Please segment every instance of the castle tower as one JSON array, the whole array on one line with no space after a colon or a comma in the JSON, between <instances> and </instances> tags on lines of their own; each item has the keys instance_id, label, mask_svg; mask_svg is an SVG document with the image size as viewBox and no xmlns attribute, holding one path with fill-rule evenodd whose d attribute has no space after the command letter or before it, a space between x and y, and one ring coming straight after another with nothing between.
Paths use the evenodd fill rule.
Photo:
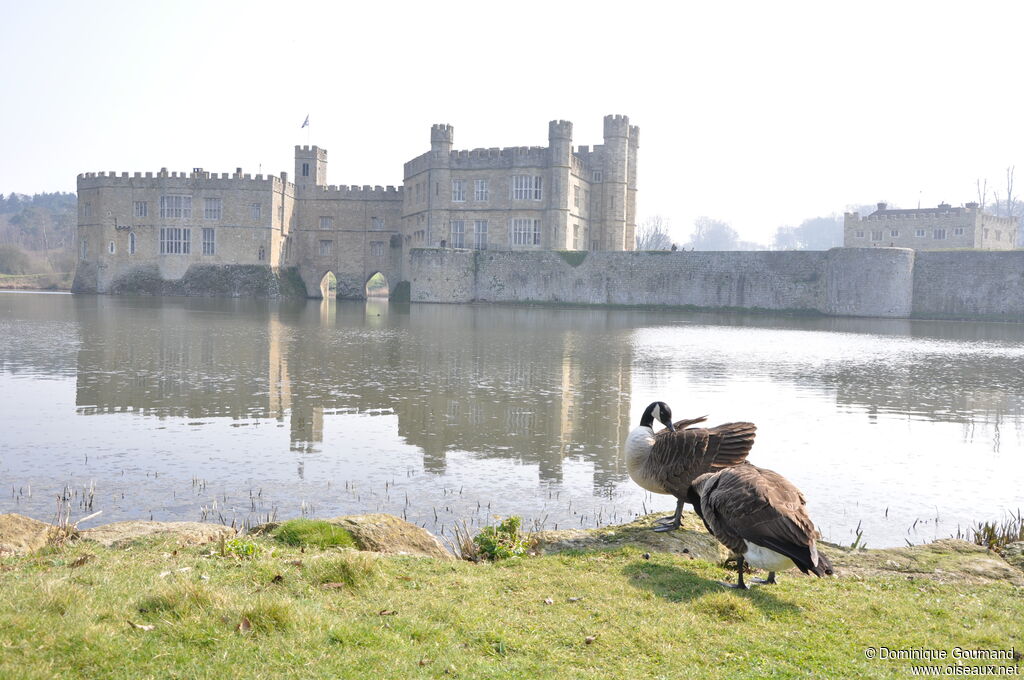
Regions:
<instances>
[{"instance_id":1,"label":"castle tower","mask_svg":"<svg viewBox=\"0 0 1024 680\"><path fill-rule=\"evenodd\" d=\"M427 246L435 246L443 243L447 244L451 242L450 227L451 183L451 155L454 137L454 127L449 124L434 124L431 129L431 151L426 183L427 196L426 233L425 241Z\"/></svg>"},{"instance_id":2,"label":"castle tower","mask_svg":"<svg viewBox=\"0 0 1024 680\"><path fill-rule=\"evenodd\" d=\"M615 251L628 250L633 249L632 245L626 242L627 230L627 214L629 171L630 128L627 115L609 115L604 117L604 157L602 202L601 211L604 217L601 227L604 248ZM636 133L638 140L638 129Z\"/></svg>"},{"instance_id":3,"label":"castle tower","mask_svg":"<svg viewBox=\"0 0 1024 680\"><path fill-rule=\"evenodd\" d=\"M446 124L434 124L431 129L431 150L434 154L435 160L446 159L452 150L454 137L454 129L452 125Z\"/></svg>"},{"instance_id":4,"label":"castle tower","mask_svg":"<svg viewBox=\"0 0 1024 680\"><path fill-rule=\"evenodd\" d=\"M549 122L549 163L551 170L551 180L547 223L552 227L550 249L572 249L572 236L569 228L571 180L572 138L572 123L564 120L554 120Z\"/></svg>"},{"instance_id":5,"label":"castle tower","mask_svg":"<svg viewBox=\"0 0 1024 680\"><path fill-rule=\"evenodd\" d=\"M639 126L629 126L627 169L626 217L624 238L626 250L634 250L636 246L635 234L636 230L636 205L637 183L637 159L639 144Z\"/></svg>"},{"instance_id":6,"label":"castle tower","mask_svg":"<svg viewBox=\"0 0 1024 680\"><path fill-rule=\"evenodd\" d=\"M295 177L294 182L299 189L315 186L326 186L327 151L316 146L303 146L295 145Z\"/></svg>"}]
</instances>

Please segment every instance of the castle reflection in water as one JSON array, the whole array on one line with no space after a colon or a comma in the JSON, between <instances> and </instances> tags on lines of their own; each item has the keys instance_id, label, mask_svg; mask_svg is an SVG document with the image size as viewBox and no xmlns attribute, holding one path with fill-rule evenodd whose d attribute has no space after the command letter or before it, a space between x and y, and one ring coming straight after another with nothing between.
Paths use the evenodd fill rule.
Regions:
<instances>
[{"instance_id":1,"label":"castle reflection in water","mask_svg":"<svg viewBox=\"0 0 1024 680\"><path fill-rule=\"evenodd\" d=\"M595 488L610 487L627 478L617 445L629 430L631 367L630 321L620 311L574 310L568 314L522 307L484 308L479 307L312 301L307 304L185 299L154 304L116 298L76 298L81 339L78 352L76 402L78 414L132 412L164 418L199 420L208 418L269 419L288 423L293 452L326 451L345 442L324 442L325 420L335 414L396 415L399 437L422 450L424 470L443 474L448 453L454 449L538 466L540 481L561 482L563 461L569 455L593 462Z\"/></svg>"}]
</instances>

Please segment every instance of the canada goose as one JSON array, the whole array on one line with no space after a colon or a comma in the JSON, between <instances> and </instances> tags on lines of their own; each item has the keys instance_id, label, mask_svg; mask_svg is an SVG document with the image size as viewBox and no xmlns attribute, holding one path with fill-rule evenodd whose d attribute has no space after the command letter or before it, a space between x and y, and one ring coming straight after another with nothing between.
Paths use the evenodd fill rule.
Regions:
<instances>
[{"instance_id":1,"label":"canada goose","mask_svg":"<svg viewBox=\"0 0 1024 680\"><path fill-rule=\"evenodd\" d=\"M706 416L672 423L670 407L660 400L650 404L644 412L639 425L630 432L625 443L625 453L627 468L630 478L643 488L655 493L674 495L678 499L674 515L659 519L655 531L669 531L679 528L687 492L696 477L702 474L744 462L753 444L756 428L752 423L744 422L728 423L710 429L689 427L706 420ZM655 434L652 427L656 419L668 428Z\"/></svg>"},{"instance_id":2,"label":"canada goose","mask_svg":"<svg viewBox=\"0 0 1024 680\"><path fill-rule=\"evenodd\" d=\"M703 475L695 479L687 497L703 520L708 531L738 556L738 584L721 583L730 588L748 588L743 579L744 561L770 572L767 580L751 579L759 583L775 584L775 573L796 566L803 572L820 576L833 574L833 569L829 559L817 550L816 541L820 536L807 512L804 496L791 482L775 472L746 463Z\"/></svg>"}]
</instances>

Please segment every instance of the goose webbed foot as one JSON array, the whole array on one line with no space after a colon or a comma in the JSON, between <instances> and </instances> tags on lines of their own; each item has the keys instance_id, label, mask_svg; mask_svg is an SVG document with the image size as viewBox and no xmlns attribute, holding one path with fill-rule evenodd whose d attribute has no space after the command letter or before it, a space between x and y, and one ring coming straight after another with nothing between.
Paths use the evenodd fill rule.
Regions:
<instances>
[{"instance_id":1,"label":"goose webbed foot","mask_svg":"<svg viewBox=\"0 0 1024 680\"><path fill-rule=\"evenodd\" d=\"M741 555L737 560L738 582L735 584L723 581L719 581L718 583L726 588L735 589L749 590L750 586L744 582L744 559Z\"/></svg>"},{"instance_id":2,"label":"goose webbed foot","mask_svg":"<svg viewBox=\"0 0 1024 680\"><path fill-rule=\"evenodd\" d=\"M774 585L778 583L776 579L776 574L774 571L770 571L767 579L753 578L753 576L750 580L755 583L765 585Z\"/></svg>"},{"instance_id":3,"label":"goose webbed foot","mask_svg":"<svg viewBox=\"0 0 1024 680\"><path fill-rule=\"evenodd\" d=\"M673 515L660 518L654 522L655 527L654 532L663 532L672 531L680 528L681 524L681 518L684 501L678 501L675 513Z\"/></svg>"},{"instance_id":4,"label":"goose webbed foot","mask_svg":"<svg viewBox=\"0 0 1024 680\"><path fill-rule=\"evenodd\" d=\"M724 581L717 582L724 587L732 589L736 589L749 590L751 586L741 581L736 584Z\"/></svg>"}]
</instances>

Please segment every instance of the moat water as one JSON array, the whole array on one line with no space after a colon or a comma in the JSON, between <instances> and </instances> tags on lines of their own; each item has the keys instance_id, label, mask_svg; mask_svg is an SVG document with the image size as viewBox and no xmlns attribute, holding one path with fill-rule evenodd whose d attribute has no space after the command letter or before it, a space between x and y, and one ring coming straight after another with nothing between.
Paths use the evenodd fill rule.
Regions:
<instances>
[{"instance_id":1,"label":"moat water","mask_svg":"<svg viewBox=\"0 0 1024 680\"><path fill-rule=\"evenodd\" d=\"M954 535L978 520L1001 520L1024 504L1024 325L509 306L396 305L383 302L270 302L220 299L148 298L0 292L0 512L17 512L48 521L56 516L59 496L70 499L71 520L102 510L80 528L123 519L200 520L251 525L273 518L392 512L448 537L464 521L470 528L519 514L527 527L574 528L626 522L639 513L672 510L674 499L647 493L628 480L621 444L649 401L666 400L677 418L707 414L711 423L750 419L759 426L751 461L779 472L801 487L824 538L849 545L859 525L868 547L905 545Z\"/></svg>"}]
</instances>

